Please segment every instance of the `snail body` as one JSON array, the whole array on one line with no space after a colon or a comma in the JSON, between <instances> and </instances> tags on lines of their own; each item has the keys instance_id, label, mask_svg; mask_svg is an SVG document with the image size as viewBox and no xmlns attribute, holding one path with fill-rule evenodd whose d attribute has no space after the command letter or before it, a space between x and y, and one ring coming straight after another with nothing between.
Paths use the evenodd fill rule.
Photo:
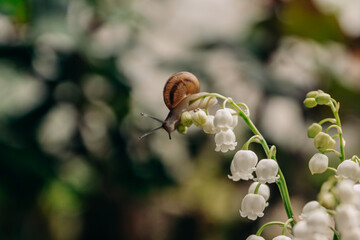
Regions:
<instances>
[{"instance_id":1,"label":"snail body","mask_svg":"<svg viewBox=\"0 0 360 240\"><path fill-rule=\"evenodd\" d=\"M191 104L190 106L190 101L200 97L205 94L204 92L200 93L200 85L198 79L192 73L188 72L179 72L172 75L167 81L164 87L163 92L163 97L165 104L170 111L164 121L149 115L142 113L142 117L143 116L149 117L161 123L161 126L150 131L141 136L140 139L152 133L157 130L162 128L166 130L169 135L169 139L171 139L171 132L175 131L179 125L181 121L181 114L185 111L193 110L197 108L201 108L200 103L198 107L197 104ZM215 98L211 100L210 105L213 105L217 102Z\"/></svg>"}]
</instances>

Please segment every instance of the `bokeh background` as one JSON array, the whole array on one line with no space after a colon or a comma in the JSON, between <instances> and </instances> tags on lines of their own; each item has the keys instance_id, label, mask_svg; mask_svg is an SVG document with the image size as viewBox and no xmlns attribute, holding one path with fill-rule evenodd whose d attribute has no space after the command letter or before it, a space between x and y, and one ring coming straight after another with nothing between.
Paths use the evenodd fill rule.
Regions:
<instances>
[{"instance_id":1,"label":"bokeh background","mask_svg":"<svg viewBox=\"0 0 360 240\"><path fill-rule=\"evenodd\" d=\"M307 125L331 115L327 108L306 109L301 105L307 91L322 89L341 101L341 111L348 158L360 151L360 0L181 0L0 0L0 239L52 240L119 239L139 240L204 239L210 240L245 239L266 221L286 219L276 185L272 185L270 203L263 218L254 222L241 218L238 211L250 182L233 182L228 179L229 167L234 152L215 153L213 136L204 134L200 129L191 128L187 135L174 134L171 142L163 130L139 141L138 136L158 125L153 120L139 117L142 111L164 119L168 111L162 100L163 84L172 73L185 70L192 72L200 79L202 91L217 92L248 104L252 118L269 142L277 146L279 163L287 179L294 209L298 213L306 201L316 199L322 182L328 175L311 176L307 167L308 160L316 151L306 133ZM235 129L239 148L252 134L241 122ZM273 227L264 231L264 238L271 239L280 229ZM255 144L252 148L260 157L265 156ZM333 166L339 163L330 153Z\"/></svg>"}]
</instances>

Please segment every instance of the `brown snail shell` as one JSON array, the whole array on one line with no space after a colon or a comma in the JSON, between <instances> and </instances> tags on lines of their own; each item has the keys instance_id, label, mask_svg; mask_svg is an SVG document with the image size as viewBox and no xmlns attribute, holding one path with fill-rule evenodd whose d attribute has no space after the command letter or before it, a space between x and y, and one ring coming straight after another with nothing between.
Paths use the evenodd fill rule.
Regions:
<instances>
[{"instance_id":1,"label":"brown snail shell","mask_svg":"<svg viewBox=\"0 0 360 240\"><path fill-rule=\"evenodd\" d=\"M175 108L178 104L188 96L200 92L200 85L198 80L192 73L188 72L179 72L172 75L167 81L164 87L163 96L165 104L170 110Z\"/></svg>"}]
</instances>

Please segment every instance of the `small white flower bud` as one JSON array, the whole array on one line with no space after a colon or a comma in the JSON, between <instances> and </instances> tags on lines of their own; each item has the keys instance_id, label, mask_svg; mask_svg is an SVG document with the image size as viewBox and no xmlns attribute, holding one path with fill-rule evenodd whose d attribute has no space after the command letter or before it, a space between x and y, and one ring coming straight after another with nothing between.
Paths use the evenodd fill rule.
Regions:
<instances>
[{"instance_id":1,"label":"small white flower bud","mask_svg":"<svg viewBox=\"0 0 360 240\"><path fill-rule=\"evenodd\" d=\"M207 117L206 113L202 110L201 109L197 111L196 111L192 117L193 123L197 126L199 127L204 125L206 123Z\"/></svg>"},{"instance_id":2,"label":"small white flower bud","mask_svg":"<svg viewBox=\"0 0 360 240\"><path fill-rule=\"evenodd\" d=\"M179 124L177 127L177 131L182 134L186 134L188 129L188 128L182 124Z\"/></svg>"},{"instance_id":3,"label":"small white flower bud","mask_svg":"<svg viewBox=\"0 0 360 240\"><path fill-rule=\"evenodd\" d=\"M318 94L315 98L315 99L317 103L317 104L322 105L328 104L330 102L331 96L329 94L321 92L322 93L318 93Z\"/></svg>"},{"instance_id":4,"label":"small white flower bud","mask_svg":"<svg viewBox=\"0 0 360 240\"><path fill-rule=\"evenodd\" d=\"M307 130L307 134L309 138L313 138L319 133L322 131L322 127L321 125L317 123L313 123L313 124L309 126Z\"/></svg>"},{"instance_id":5,"label":"small white flower bud","mask_svg":"<svg viewBox=\"0 0 360 240\"><path fill-rule=\"evenodd\" d=\"M224 108L226 109L220 109L215 113L214 124L215 128L217 132L222 131L224 131L230 128L232 128L233 121L233 117L231 112L229 108Z\"/></svg>"},{"instance_id":6,"label":"small white flower bud","mask_svg":"<svg viewBox=\"0 0 360 240\"><path fill-rule=\"evenodd\" d=\"M311 91L307 93L306 98L314 98L321 92L317 91Z\"/></svg>"},{"instance_id":7,"label":"small white flower bud","mask_svg":"<svg viewBox=\"0 0 360 240\"><path fill-rule=\"evenodd\" d=\"M313 108L313 107L317 106L317 102L316 102L315 98L306 98L303 103L305 107L309 108Z\"/></svg>"},{"instance_id":8,"label":"small white flower bud","mask_svg":"<svg viewBox=\"0 0 360 240\"><path fill-rule=\"evenodd\" d=\"M334 139L330 138L332 137L326 133L322 132L320 132L315 136L314 141L314 143L315 147L321 151L324 151L328 149L333 149L336 143Z\"/></svg>"},{"instance_id":9,"label":"small white flower bud","mask_svg":"<svg viewBox=\"0 0 360 240\"><path fill-rule=\"evenodd\" d=\"M216 146L215 151L227 152L229 150L234 150L236 145L237 145L236 138L234 132L230 129L225 130L227 131L221 131L215 134L215 140Z\"/></svg>"},{"instance_id":10,"label":"small white flower bud","mask_svg":"<svg viewBox=\"0 0 360 240\"><path fill-rule=\"evenodd\" d=\"M265 240L263 237L255 235L251 235L245 240Z\"/></svg>"},{"instance_id":11,"label":"small white flower bud","mask_svg":"<svg viewBox=\"0 0 360 240\"><path fill-rule=\"evenodd\" d=\"M276 161L271 159L262 159L264 160L260 160L256 167L256 173L257 177L256 180L261 183L263 184L266 183L273 183L277 180L279 179L279 175L277 175L278 171L278 165Z\"/></svg>"},{"instance_id":12,"label":"small white flower bud","mask_svg":"<svg viewBox=\"0 0 360 240\"><path fill-rule=\"evenodd\" d=\"M208 115L206 121L206 122L203 126L203 131L208 134L214 134L216 133L214 123L214 116L212 115Z\"/></svg>"},{"instance_id":13,"label":"small white flower bud","mask_svg":"<svg viewBox=\"0 0 360 240\"><path fill-rule=\"evenodd\" d=\"M263 212L266 206L266 204L265 200L261 195L257 194L251 194L251 193L246 195L242 201L240 213L242 217L247 217L251 220L256 220L258 216L259 217L261 217L265 214Z\"/></svg>"},{"instance_id":14,"label":"small white flower bud","mask_svg":"<svg viewBox=\"0 0 360 240\"><path fill-rule=\"evenodd\" d=\"M182 124L187 127L190 127L191 126L193 122L191 113L187 111L186 111L182 113L181 118L181 124Z\"/></svg>"},{"instance_id":15,"label":"small white flower bud","mask_svg":"<svg viewBox=\"0 0 360 240\"><path fill-rule=\"evenodd\" d=\"M259 194L263 196L265 200L265 201L269 201L268 200L270 196L270 188L265 184L261 184L258 190L257 194ZM255 193L255 190L257 186L259 183L257 182L253 182L250 186L248 192L249 193Z\"/></svg>"},{"instance_id":16,"label":"small white flower bud","mask_svg":"<svg viewBox=\"0 0 360 240\"><path fill-rule=\"evenodd\" d=\"M350 179L354 181L360 180L359 179L360 168L358 164L351 160L346 160L344 161L338 165L337 171L337 175L340 177L347 179Z\"/></svg>"},{"instance_id":17,"label":"small white flower bud","mask_svg":"<svg viewBox=\"0 0 360 240\"><path fill-rule=\"evenodd\" d=\"M317 153L310 159L309 164L309 168L311 172L311 174L320 174L326 171L328 167L328 158L326 155L319 153Z\"/></svg>"},{"instance_id":18,"label":"small white flower bud","mask_svg":"<svg viewBox=\"0 0 360 240\"><path fill-rule=\"evenodd\" d=\"M245 180L252 179L253 175L252 174L258 161L258 157L257 156L253 151L249 150L239 150L235 154L231 163L230 170L232 175L227 176L234 181L238 181L241 179Z\"/></svg>"}]
</instances>

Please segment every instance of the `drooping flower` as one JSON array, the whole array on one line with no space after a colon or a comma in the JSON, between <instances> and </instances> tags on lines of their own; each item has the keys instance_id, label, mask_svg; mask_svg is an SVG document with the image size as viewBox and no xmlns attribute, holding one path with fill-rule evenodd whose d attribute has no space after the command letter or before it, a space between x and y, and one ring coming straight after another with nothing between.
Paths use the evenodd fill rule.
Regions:
<instances>
[{"instance_id":1,"label":"drooping flower","mask_svg":"<svg viewBox=\"0 0 360 240\"><path fill-rule=\"evenodd\" d=\"M266 206L266 203L264 197L258 194L253 194L251 193L246 195L242 201L240 213L242 217L247 217L251 220L256 220L258 216L259 217L261 217L265 214L263 212Z\"/></svg>"},{"instance_id":2,"label":"drooping flower","mask_svg":"<svg viewBox=\"0 0 360 240\"><path fill-rule=\"evenodd\" d=\"M360 204L359 201L360 201L359 196L354 187L354 182L351 180L347 179L339 182L338 183L336 187L336 190L341 203L344 204L356 204L356 203Z\"/></svg>"},{"instance_id":3,"label":"drooping flower","mask_svg":"<svg viewBox=\"0 0 360 240\"><path fill-rule=\"evenodd\" d=\"M270 188L265 184L261 184L258 190L257 194L259 194L264 197L265 201L269 201L268 200L270 196ZM255 190L257 186L260 183L258 182L253 182L250 186L248 190L248 193L255 193Z\"/></svg>"},{"instance_id":4,"label":"drooping flower","mask_svg":"<svg viewBox=\"0 0 360 240\"><path fill-rule=\"evenodd\" d=\"M234 181L239 181L240 179L247 180L252 179L253 177L252 173L254 172L258 159L257 155L252 151L250 150L239 150L235 154L231 163L230 170L232 175L227 176Z\"/></svg>"},{"instance_id":5,"label":"drooping flower","mask_svg":"<svg viewBox=\"0 0 360 240\"><path fill-rule=\"evenodd\" d=\"M303 208L302 210L302 214L300 215L300 219L304 220L308 219L307 218L311 213L312 212L319 209L324 209L320 204L318 201L311 201L307 203L306 203Z\"/></svg>"},{"instance_id":6,"label":"drooping flower","mask_svg":"<svg viewBox=\"0 0 360 240\"><path fill-rule=\"evenodd\" d=\"M205 123L203 126L203 131L208 134L214 134L216 133L214 123L214 116L212 115L208 115Z\"/></svg>"},{"instance_id":7,"label":"drooping flower","mask_svg":"<svg viewBox=\"0 0 360 240\"><path fill-rule=\"evenodd\" d=\"M309 213L306 219L306 221L311 232L321 234L325 234L329 233L330 219L330 217L324 209L318 209Z\"/></svg>"},{"instance_id":8,"label":"drooping flower","mask_svg":"<svg viewBox=\"0 0 360 240\"><path fill-rule=\"evenodd\" d=\"M308 227L308 225L306 221L300 221L296 223L296 224L293 228L293 232L295 239L303 239L303 240L307 239L311 236L311 232Z\"/></svg>"},{"instance_id":9,"label":"drooping flower","mask_svg":"<svg viewBox=\"0 0 360 240\"><path fill-rule=\"evenodd\" d=\"M207 116L205 112L206 111L204 111L200 109L201 110L197 110L192 117L193 123L197 126L199 127L204 125L205 124L207 120Z\"/></svg>"},{"instance_id":10,"label":"drooping flower","mask_svg":"<svg viewBox=\"0 0 360 240\"><path fill-rule=\"evenodd\" d=\"M191 113L188 111L186 111L182 113L181 118L181 124L187 127L190 127L192 125L193 121Z\"/></svg>"},{"instance_id":11,"label":"drooping flower","mask_svg":"<svg viewBox=\"0 0 360 240\"><path fill-rule=\"evenodd\" d=\"M225 131L233 128L233 123L234 119L232 115L231 109L227 108L223 108L225 109L220 109L215 113L214 124L215 128L217 132L221 131Z\"/></svg>"},{"instance_id":12,"label":"drooping flower","mask_svg":"<svg viewBox=\"0 0 360 240\"><path fill-rule=\"evenodd\" d=\"M314 138L314 143L315 147L321 151L324 151L329 149L333 149L336 143L334 139L328 134L323 132L319 132Z\"/></svg>"},{"instance_id":13,"label":"drooping flower","mask_svg":"<svg viewBox=\"0 0 360 240\"><path fill-rule=\"evenodd\" d=\"M230 129L226 129L228 130L217 132L215 136L215 140L216 146L215 151L227 152L229 150L234 150L236 145L237 145L236 138L234 132Z\"/></svg>"},{"instance_id":14,"label":"drooping flower","mask_svg":"<svg viewBox=\"0 0 360 240\"><path fill-rule=\"evenodd\" d=\"M328 167L328 158L325 154L317 153L310 159L309 164L309 168L311 172L311 174L320 174L326 171Z\"/></svg>"},{"instance_id":15,"label":"drooping flower","mask_svg":"<svg viewBox=\"0 0 360 240\"><path fill-rule=\"evenodd\" d=\"M309 138L313 138L319 133L322 131L322 127L321 125L317 123L314 123L308 127L307 134Z\"/></svg>"},{"instance_id":16,"label":"drooping flower","mask_svg":"<svg viewBox=\"0 0 360 240\"><path fill-rule=\"evenodd\" d=\"M360 214L358 210L353 205L349 204L341 204L336 210L335 220L337 228L341 233L348 231L350 229L355 228L359 228L360 226L360 219L359 221Z\"/></svg>"},{"instance_id":17,"label":"drooping flower","mask_svg":"<svg viewBox=\"0 0 360 240\"><path fill-rule=\"evenodd\" d=\"M357 181L359 178L360 172L360 168L358 164L351 160L346 160L344 161L338 165L337 171L337 175L340 177L347 179L352 179L350 180Z\"/></svg>"},{"instance_id":18,"label":"drooping flower","mask_svg":"<svg viewBox=\"0 0 360 240\"><path fill-rule=\"evenodd\" d=\"M268 183L273 183L277 180L279 179L278 170L278 165L276 161L271 159L264 159L260 160L256 167L256 173L257 177L256 180L261 183L263 184Z\"/></svg>"}]
</instances>

